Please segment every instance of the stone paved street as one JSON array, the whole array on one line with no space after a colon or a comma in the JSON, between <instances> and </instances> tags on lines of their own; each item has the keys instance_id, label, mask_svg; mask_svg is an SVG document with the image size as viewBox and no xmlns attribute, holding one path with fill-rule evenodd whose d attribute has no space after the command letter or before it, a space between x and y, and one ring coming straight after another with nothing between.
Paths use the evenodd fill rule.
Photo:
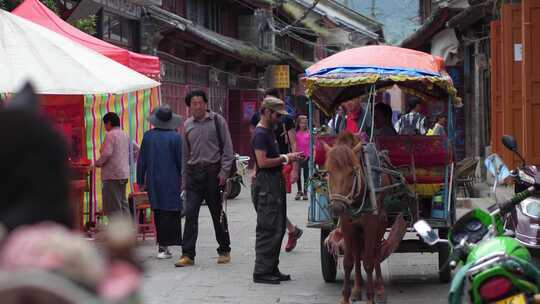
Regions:
<instances>
[{"instance_id":1,"label":"stone paved street","mask_svg":"<svg viewBox=\"0 0 540 304\"><path fill-rule=\"evenodd\" d=\"M212 303L337 303L340 295L341 282L330 284L323 282L320 267L319 244L319 229L306 229L303 237L295 250L291 253L282 252L280 268L293 276L293 281L276 286L261 285L252 283L252 273L254 258L255 226L255 213L249 199L249 191L244 187L238 199L229 201L228 208L233 251L231 265L216 265L216 244L209 213L207 207L201 208L200 228L196 266L189 268L175 268L173 264L180 253L179 248L172 249L175 255L172 260L159 260L155 259L156 249L152 241L147 241L141 246L140 253L146 269L144 288L145 303L154 304L182 303L187 304ZM437 268L437 255L427 254L394 254L383 266L389 303L446 303L447 285L438 283ZM289 198L288 209L290 218L299 225L304 226L307 220L307 202L297 202ZM342 271L337 277L343 277Z\"/></svg>"}]
</instances>

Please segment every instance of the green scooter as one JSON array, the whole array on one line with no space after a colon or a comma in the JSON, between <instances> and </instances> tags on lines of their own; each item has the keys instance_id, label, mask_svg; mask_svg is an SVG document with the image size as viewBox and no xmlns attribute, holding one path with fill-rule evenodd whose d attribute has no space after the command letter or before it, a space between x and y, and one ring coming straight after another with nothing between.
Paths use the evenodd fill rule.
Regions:
<instances>
[{"instance_id":1,"label":"green scooter","mask_svg":"<svg viewBox=\"0 0 540 304\"><path fill-rule=\"evenodd\" d=\"M534 295L539 293L540 288L540 270L532 264L530 252L524 246L515 239L505 235L503 221L504 215L510 213L516 205L540 189L539 183L516 195L511 199L505 202L495 204L486 211L479 209L474 209L463 216L453 225L448 235L448 240L439 238L437 233L423 219L414 224L414 228L426 243L433 246L439 243L448 243L451 250L450 256L447 266L453 269L462 264L461 268L457 271L452 280L448 298L450 304L472 303L477 304L489 303L506 304L521 304L534 303L529 300ZM504 179L500 172L506 172L500 159L496 176L499 180Z\"/></svg>"}]
</instances>

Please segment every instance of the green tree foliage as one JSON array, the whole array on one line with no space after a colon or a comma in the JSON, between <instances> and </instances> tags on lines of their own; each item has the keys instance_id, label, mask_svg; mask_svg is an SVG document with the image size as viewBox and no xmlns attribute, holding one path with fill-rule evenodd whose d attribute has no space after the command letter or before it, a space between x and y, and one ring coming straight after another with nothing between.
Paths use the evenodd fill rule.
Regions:
<instances>
[{"instance_id":1,"label":"green tree foliage","mask_svg":"<svg viewBox=\"0 0 540 304\"><path fill-rule=\"evenodd\" d=\"M95 35L96 31L96 15L91 15L86 18L82 18L76 21L74 26L83 31L91 35ZM11 11L17 7L23 0L0 0L0 9ZM58 8L55 0L39 0L44 4L50 9L58 15Z\"/></svg>"},{"instance_id":2,"label":"green tree foliage","mask_svg":"<svg viewBox=\"0 0 540 304\"><path fill-rule=\"evenodd\" d=\"M75 20L74 26L76 27L80 30L86 33L91 35L95 35L96 33L96 15L91 15L86 18L82 18L76 21Z\"/></svg>"}]
</instances>

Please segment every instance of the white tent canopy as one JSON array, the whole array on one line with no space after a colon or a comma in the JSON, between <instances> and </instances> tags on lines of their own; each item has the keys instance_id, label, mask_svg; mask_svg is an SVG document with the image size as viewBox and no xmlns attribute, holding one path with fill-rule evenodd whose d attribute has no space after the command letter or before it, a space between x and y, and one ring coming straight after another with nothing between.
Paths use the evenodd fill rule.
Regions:
<instances>
[{"instance_id":1,"label":"white tent canopy","mask_svg":"<svg viewBox=\"0 0 540 304\"><path fill-rule=\"evenodd\" d=\"M11 14L0 9L0 93L13 93L18 91L26 81L31 81L38 93L43 94L69 94L78 95L112 93L119 94L157 87L159 83L120 64L96 52L74 42L41 26Z\"/></svg>"}]
</instances>

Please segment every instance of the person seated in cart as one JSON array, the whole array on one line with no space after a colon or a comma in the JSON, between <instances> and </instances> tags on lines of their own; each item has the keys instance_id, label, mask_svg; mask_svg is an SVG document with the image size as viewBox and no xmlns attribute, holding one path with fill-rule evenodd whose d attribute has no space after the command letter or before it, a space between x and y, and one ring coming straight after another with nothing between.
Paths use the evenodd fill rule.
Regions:
<instances>
[{"instance_id":1,"label":"person seated in cart","mask_svg":"<svg viewBox=\"0 0 540 304\"><path fill-rule=\"evenodd\" d=\"M430 136L445 136L446 134L445 128L447 121L447 116L443 114L439 114L437 117L436 123L434 124L433 128L428 131L427 135Z\"/></svg>"},{"instance_id":2,"label":"person seated in cart","mask_svg":"<svg viewBox=\"0 0 540 304\"><path fill-rule=\"evenodd\" d=\"M338 112L338 116L333 119L331 126L333 130L333 134L337 135L341 132L346 131L352 134L359 134L363 140L367 141L367 135L365 131L370 129L370 120L368 119L369 115L369 111L366 117L365 110L362 106L360 98L356 98L345 102L342 105L344 112ZM364 115L366 118L364 122Z\"/></svg>"},{"instance_id":3,"label":"person seated in cart","mask_svg":"<svg viewBox=\"0 0 540 304\"><path fill-rule=\"evenodd\" d=\"M426 117L421 113L422 109L422 101L419 99L414 99L410 104L410 111L406 114L400 117L400 118L394 127L399 135L424 135L427 133L426 126Z\"/></svg>"},{"instance_id":4,"label":"person seated in cart","mask_svg":"<svg viewBox=\"0 0 540 304\"><path fill-rule=\"evenodd\" d=\"M398 135L392 124L392 108L386 104L381 102L375 105L374 118L374 136L393 136Z\"/></svg>"}]
</instances>

